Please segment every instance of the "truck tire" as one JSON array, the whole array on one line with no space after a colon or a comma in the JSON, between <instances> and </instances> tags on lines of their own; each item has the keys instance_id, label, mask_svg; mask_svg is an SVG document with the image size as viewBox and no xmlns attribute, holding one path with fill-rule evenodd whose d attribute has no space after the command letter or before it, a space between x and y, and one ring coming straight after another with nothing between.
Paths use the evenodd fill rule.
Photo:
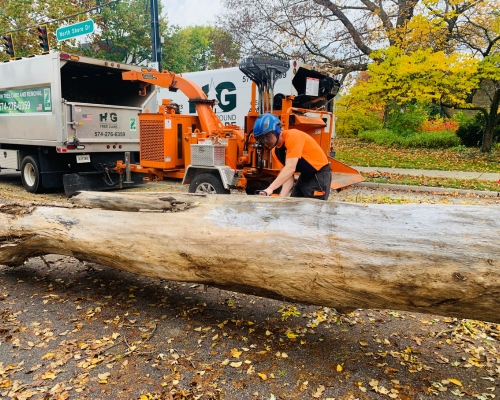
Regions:
<instances>
[{"instance_id":1,"label":"truck tire","mask_svg":"<svg viewBox=\"0 0 500 400\"><path fill-rule=\"evenodd\" d=\"M23 185L26 191L33 193L41 193L44 189L41 181L40 168L38 157L34 155L30 155L25 157L22 162L21 167L21 177Z\"/></svg>"},{"instance_id":2,"label":"truck tire","mask_svg":"<svg viewBox=\"0 0 500 400\"><path fill-rule=\"evenodd\" d=\"M212 194L230 194L230 190L225 189L222 182L220 178L210 173L203 173L194 177L191 182L189 188L189 193Z\"/></svg>"}]
</instances>

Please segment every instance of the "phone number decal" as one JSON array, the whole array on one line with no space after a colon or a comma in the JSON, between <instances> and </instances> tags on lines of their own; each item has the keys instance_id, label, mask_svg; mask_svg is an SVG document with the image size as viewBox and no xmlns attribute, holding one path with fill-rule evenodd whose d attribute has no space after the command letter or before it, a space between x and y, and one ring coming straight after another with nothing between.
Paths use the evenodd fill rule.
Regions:
<instances>
[{"instance_id":1,"label":"phone number decal","mask_svg":"<svg viewBox=\"0 0 500 400\"><path fill-rule=\"evenodd\" d=\"M31 104L29 101L22 101L20 102L0 102L0 110L25 111L30 110Z\"/></svg>"},{"instance_id":2,"label":"phone number decal","mask_svg":"<svg viewBox=\"0 0 500 400\"><path fill-rule=\"evenodd\" d=\"M125 132L95 132L95 137L125 137Z\"/></svg>"}]
</instances>

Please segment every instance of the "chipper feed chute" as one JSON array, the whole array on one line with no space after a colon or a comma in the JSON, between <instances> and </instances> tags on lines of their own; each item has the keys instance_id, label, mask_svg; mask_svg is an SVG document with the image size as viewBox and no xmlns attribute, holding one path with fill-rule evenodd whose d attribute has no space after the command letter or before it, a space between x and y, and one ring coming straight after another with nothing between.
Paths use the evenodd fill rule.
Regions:
<instances>
[{"instance_id":1,"label":"chipper feed chute","mask_svg":"<svg viewBox=\"0 0 500 400\"><path fill-rule=\"evenodd\" d=\"M327 156L330 163L330 167L332 171L332 175L331 190L338 190L343 188L348 187L356 183L364 181L364 179L357 170L348 166L347 165L328 156Z\"/></svg>"}]
</instances>

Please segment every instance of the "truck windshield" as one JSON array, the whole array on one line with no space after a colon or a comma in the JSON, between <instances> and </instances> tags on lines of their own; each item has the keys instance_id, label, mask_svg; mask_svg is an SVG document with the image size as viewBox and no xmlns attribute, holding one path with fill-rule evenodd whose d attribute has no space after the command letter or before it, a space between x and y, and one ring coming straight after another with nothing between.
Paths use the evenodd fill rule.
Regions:
<instances>
[{"instance_id":1,"label":"truck windshield","mask_svg":"<svg viewBox=\"0 0 500 400\"><path fill-rule=\"evenodd\" d=\"M61 69L61 74L62 96L65 101L95 104L101 104L123 106L141 107L146 101L151 93L151 85L147 89L147 94L145 97L139 96L139 82L122 81L122 74L125 70L120 69L68 61Z\"/></svg>"}]
</instances>

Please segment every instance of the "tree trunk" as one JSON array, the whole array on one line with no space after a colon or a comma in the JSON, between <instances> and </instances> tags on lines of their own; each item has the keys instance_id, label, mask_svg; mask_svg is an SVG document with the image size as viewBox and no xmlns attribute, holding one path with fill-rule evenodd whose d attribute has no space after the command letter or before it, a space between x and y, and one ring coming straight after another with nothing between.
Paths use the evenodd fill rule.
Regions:
<instances>
[{"instance_id":1,"label":"tree trunk","mask_svg":"<svg viewBox=\"0 0 500 400\"><path fill-rule=\"evenodd\" d=\"M500 300L500 207L411 204L403 205L364 205L289 198L271 198L233 195L193 196L182 194L144 194L81 193L72 200L82 206L111 206L113 210L16 205L0 206L0 264L15 266L32 257L53 253L67 255L134 273L170 280L202 283L226 289L268 297L332 307L342 310L357 308L394 309L500 322L498 307ZM145 209L148 204L156 204L156 212L115 211L121 209Z\"/></svg>"},{"instance_id":2,"label":"tree trunk","mask_svg":"<svg viewBox=\"0 0 500 400\"><path fill-rule=\"evenodd\" d=\"M488 115L485 116L485 130L483 134L481 149L482 152L491 152L493 145L493 140L494 130L498 121L498 112L500 104L500 82L493 81L493 89L494 91L491 102Z\"/></svg>"}]
</instances>

